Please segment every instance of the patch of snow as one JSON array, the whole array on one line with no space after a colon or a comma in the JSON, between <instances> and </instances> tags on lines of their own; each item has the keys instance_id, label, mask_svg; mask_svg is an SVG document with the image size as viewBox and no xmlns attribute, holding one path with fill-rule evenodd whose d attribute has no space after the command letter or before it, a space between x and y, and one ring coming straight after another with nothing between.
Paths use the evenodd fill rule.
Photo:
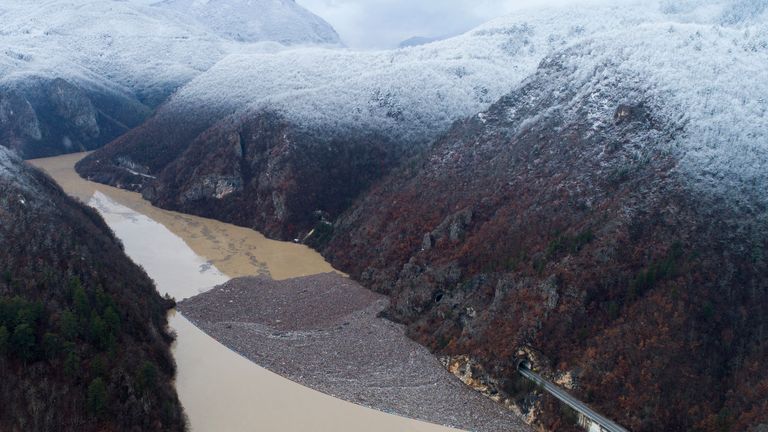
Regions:
<instances>
[{"instance_id":1,"label":"patch of snow","mask_svg":"<svg viewBox=\"0 0 768 432\"><path fill-rule=\"evenodd\" d=\"M141 173L137 171L130 169L131 168L122 167L122 169L134 175L139 176L146 178L152 179L156 179L156 176L148 175L150 174Z\"/></svg>"}]
</instances>

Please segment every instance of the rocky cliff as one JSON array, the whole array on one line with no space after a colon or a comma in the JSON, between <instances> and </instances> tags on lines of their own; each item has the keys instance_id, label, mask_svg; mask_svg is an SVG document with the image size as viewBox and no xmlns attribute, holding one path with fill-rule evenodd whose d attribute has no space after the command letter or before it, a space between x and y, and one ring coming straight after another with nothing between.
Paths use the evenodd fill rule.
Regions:
<instances>
[{"instance_id":1,"label":"rocky cliff","mask_svg":"<svg viewBox=\"0 0 768 432\"><path fill-rule=\"evenodd\" d=\"M292 124L279 114L264 112L236 125L224 122L209 130L192 142L187 150L165 168L155 182L143 189L144 196L160 206L220 219L241 225L258 228L273 237L291 239L298 233L306 233L316 227L323 227L331 214L340 215L359 194L390 170L408 151L385 137L371 133L349 131L344 137L319 139L321 132L303 129Z\"/></svg>"},{"instance_id":2,"label":"rocky cliff","mask_svg":"<svg viewBox=\"0 0 768 432\"><path fill-rule=\"evenodd\" d=\"M25 158L36 158L66 153L93 150L111 141L141 123L152 110L131 94L97 89L85 89L62 78L47 79L35 78L16 86L0 86L0 144L12 149Z\"/></svg>"}]
</instances>

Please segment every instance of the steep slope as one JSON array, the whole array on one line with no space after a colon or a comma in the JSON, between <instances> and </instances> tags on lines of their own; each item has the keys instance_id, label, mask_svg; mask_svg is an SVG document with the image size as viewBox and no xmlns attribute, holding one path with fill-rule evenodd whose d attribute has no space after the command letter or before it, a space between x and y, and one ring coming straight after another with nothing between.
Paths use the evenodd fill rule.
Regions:
<instances>
[{"instance_id":1,"label":"steep slope","mask_svg":"<svg viewBox=\"0 0 768 432\"><path fill-rule=\"evenodd\" d=\"M157 205L215 217L263 230L271 236L291 239L304 236L317 223L317 213L326 218L336 218L359 193L394 164L418 152L456 120L484 109L533 71L544 55L610 29L605 20L595 19L595 10L567 11L558 10L498 20L465 35L450 40L404 50L360 53L322 49L306 49L229 56L175 94L151 120L79 163L77 171L90 179L141 191ZM624 26L636 26L644 20L642 10L602 10Z\"/></svg>"},{"instance_id":2,"label":"steep slope","mask_svg":"<svg viewBox=\"0 0 768 432\"><path fill-rule=\"evenodd\" d=\"M155 203L263 229L272 236L298 237L323 250L333 263L368 286L393 297L389 315L407 324L412 336L455 361L466 359L493 391L530 403L514 371L519 354L535 357L537 367L552 377L573 382L575 394L635 431L758 430L766 424L768 376L761 365L768 356L767 269L768 105L768 3L761 0L701 1L638 5L531 12L496 21L459 38L405 50L360 55L312 50L230 57L182 89L150 122L84 161L78 170L91 178L144 191ZM549 429L567 430L547 399L534 403L533 411L546 408L538 420ZM473 115L443 131L453 119ZM489 91L472 96L477 84Z\"/></svg>"},{"instance_id":3,"label":"steep slope","mask_svg":"<svg viewBox=\"0 0 768 432\"><path fill-rule=\"evenodd\" d=\"M0 4L0 21L2 28L0 43L0 97L6 109L0 116L3 134L0 144L13 148L26 157L36 157L72 151L90 150L105 144L144 121L152 110L178 88L209 68L228 53L241 50L280 49L281 45L259 48L258 41L275 41L286 44L339 42L332 29L317 17L288 1L254 3L237 0L220 0L190 4L182 1L148 5L141 1L47 0L36 2L13 0ZM246 32L252 30L246 38L228 33L222 29ZM64 82L67 92L58 92ZM208 22L203 16L216 21Z\"/></svg>"},{"instance_id":4,"label":"steep slope","mask_svg":"<svg viewBox=\"0 0 768 432\"><path fill-rule=\"evenodd\" d=\"M768 68L768 35L764 7L754 7L734 25L713 26L710 22L659 22L616 31L553 54L542 62L537 72L486 111L457 124L424 155L403 166L374 187L314 242L334 264L366 285L393 297L389 315L407 324L411 336L448 356L470 356L491 386L513 399L522 398L515 370L518 354L534 355L536 366L554 378L572 378L577 395L633 431L756 430L768 423L768 373L761 365L768 356L768 269L765 258L768 241L768 145ZM718 22L730 22L731 11L690 10L687 17L705 12ZM550 408L539 420L548 428L566 428Z\"/></svg>"},{"instance_id":5,"label":"steep slope","mask_svg":"<svg viewBox=\"0 0 768 432\"><path fill-rule=\"evenodd\" d=\"M0 6L0 21L3 25L3 35L0 41L0 96L1 144L28 158L54 155L60 153L95 149L141 123L151 112L151 108L164 99L174 89L212 65L224 52L223 41L192 24L184 24L175 15L126 2L72 1L48 0L39 2L9 1ZM163 57L152 53L166 53Z\"/></svg>"},{"instance_id":6,"label":"steep slope","mask_svg":"<svg viewBox=\"0 0 768 432\"><path fill-rule=\"evenodd\" d=\"M60 78L48 79L37 77L30 77L19 83L0 84L0 145L10 148L26 158L44 157L70 152L93 150L114 139L141 123L151 112L151 108L139 101L129 92L98 86L87 86L73 83L78 81Z\"/></svg>"},{"instance_id":7,"label":"steep slope","mask_svg":"<svg viewBox=\"0 0 768 432\"><path fill-rule=\"evenodd\" d=\"M95 211L72 200L47 176L29 167L6 148L0 147L0 272L0 370L3 378L0 386L0 429L10 431L184 430L183 412L172 384L175 366L169 350L171 338L165 331L167 302L160 297L146 274L126 257L119 242Z\"/></svg>"}]
</instances>

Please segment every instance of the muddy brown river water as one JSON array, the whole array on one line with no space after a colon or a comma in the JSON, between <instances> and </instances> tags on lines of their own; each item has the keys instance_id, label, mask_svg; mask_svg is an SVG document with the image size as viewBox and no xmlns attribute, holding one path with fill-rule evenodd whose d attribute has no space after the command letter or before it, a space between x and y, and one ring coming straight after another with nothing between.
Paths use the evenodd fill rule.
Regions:
<instances>
[{"instance_id":1,"label":"muddy brown river water","mask_svg":"<svg viewBox=\"0 0 768 432\"><path fill-rule=\"evenodd\" d=\"M29 161L50 174L67 193L98 209L109 225L124 244L126 253L154 279L161 295L167 293L179 300L193 296L235 277L266 274L276 279L284 279L334 271L318 253L302 245L270 240L255 231L211 220L154 208L138 194L82 180L73 169L74 165L84 153ZM225 347L201 331L180 314L171 311L168 324L178 336L172 350L178 366L176 388L190 422L190 429L195 432L304 431L346 431L385 432L396 431L449 431L449 428L395 416L343 401L307 388L266 370Z\"/></svg>"}]
</instances>

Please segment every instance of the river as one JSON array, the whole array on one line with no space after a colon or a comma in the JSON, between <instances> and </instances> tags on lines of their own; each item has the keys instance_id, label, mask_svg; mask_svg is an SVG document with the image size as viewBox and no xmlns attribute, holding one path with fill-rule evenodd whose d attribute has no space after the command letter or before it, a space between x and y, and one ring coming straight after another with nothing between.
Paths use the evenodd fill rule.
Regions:
<instances>
[{"instance_id":1,"label":"river","mask_svg":"<svg viewBox=\"0 0 768 432\"><path fill-rule=\"evenodd\" d=\"M277 280L334 271L318 253L302 245L270 240L255 231L208 219L167 211L153 207L138 194L83 180L74 172L74 165L85 153L29 161L34 165L48 172L67 193L96 208L123 243L127 254L153 278L160 294L169 294L179 300L195 295L234 277L267 274ZM180 314L170 311L169 326L177 335L172 351L177 363L176 387L193 432L309 431L387 431L448 431L453 429L388 414L340 400L302 386L260 367L222 345L198 329Z\"/></svg>"}]
</instances>

